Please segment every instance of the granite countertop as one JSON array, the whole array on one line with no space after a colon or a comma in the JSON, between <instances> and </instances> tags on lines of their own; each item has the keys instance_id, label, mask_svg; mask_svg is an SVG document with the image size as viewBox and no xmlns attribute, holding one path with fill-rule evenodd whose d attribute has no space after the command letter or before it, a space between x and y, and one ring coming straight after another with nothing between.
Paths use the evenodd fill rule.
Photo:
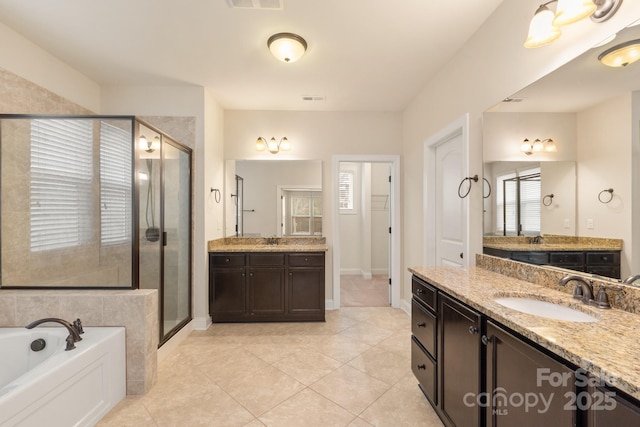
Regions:
<instances>
[{"instance_id":1,"label":"granite countertop","mask_svg":"<svg viewBox=\"0 0 640 427\"><path fill-rule=\"evenodd\" d=\"M515 242L513 243L484 243L483 247L511 251L527 251L536 252L557 251L620 251L622 248L603 245L598 245L578 243L544 243L536 244Z\"/></svg>"},{"instance_id":2,"label":"granite countertop","mask_svg":"<svg viewBox=\"0 0 640 427\"><path fill-rule=\"evenodd\" d=\"M523 281L478 267L464 268L438 267L415 267L408 270L447 293L542 346L559 356L580 367L634 397L640 400L640 341L637 337L640 326L640 316L617 309L604 310L591 307L573 299L570 295L553 289ZM564 304L599 318L598 322L586 323L555 320L527 314L507 308L495 302L494 297L524 296L536 299ZM567 286L574 286L573 281Z\"/></svg>"},{"instance_id":3,"label":"granite countertop","mask_svg":"<svg viewBox=\"0 0 640 427\"><path fill-rule=\"evenodd\" d=\"M598 238L574 236L545 235L541 238L541 242L535 244L531 243L532 238L523 236L487 236L483 237L483 246L489 248L511 251L616 251L622 251L622 239Z\"/></svg>"},{"instance_id":4,"label":"granite countertop","mask_svg":"<svg viewBox=\"0 0 640 427\"><path fill-rule=\"evenodd\" d=\"M285 238L225 238L213 240L208 242L208 251L211 252L326 252L328 249L325 237L313 237L305 238L301 237ZM269 243L271 240L278 243Z\"/></svg>"}]
</instances>

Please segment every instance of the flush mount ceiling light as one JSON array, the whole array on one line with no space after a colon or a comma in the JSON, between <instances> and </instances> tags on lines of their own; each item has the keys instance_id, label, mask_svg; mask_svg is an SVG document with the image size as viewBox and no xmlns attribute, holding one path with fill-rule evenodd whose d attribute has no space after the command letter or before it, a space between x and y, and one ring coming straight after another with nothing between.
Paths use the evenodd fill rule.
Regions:
<instances>
[{"instance_id":1,"label":"flush mount ceiling light","mask_svg":"<svg viewBox=\"0 0 640 427\"><path fill-rule=\"evenodd\" d=\"M278 33L271 36L267 41L267 45L272 54L279 60L287 63L291 63L296 61L302 57L307 48L307 43L301 36L291 33Z\"/></svg>"},{"instance_id":2,"label":"flush mount ceiling light","mask_svg":"<svg viewBox=\"0 0 640 427\"><path fill-rule=\"evenodd\" d=\"M637 61L640 60L640 39L636 39L619 44L608 49L603 52L598 56L598 60L605 65L612 67L624 67Z\"/></svg>"},{"instance_id":3,"label":"flush mount ceiling light","mask_svg":"<svg viewBox=\"0 0 640 427\"><path fill-rule=\"evenodd\" d=\"M291 147L287 137L281 138L279 142L273 137L268 141L262 137L258 137L256 144L256 151L263 151L268 150L271 154L276 154L280 151L290 151Z\"/></svg>"},{"instance_id":4,"label":"flush mount ceiling light","mask_svg":"<svg viewBox=\"0 0 640 427\"><path fill-rule=\"evenodd\" d=\"M549 138L542 140L536 138L532 144L526 137L521 144L521 150L524 154L529 155L539 152L557 152L557 148L555 142Z\"/></svg>"},{"instance_id":5,"label":"flush mount ceiling light","mask_svg":"<svg viewBox=\"0 0 640 427\"><path fill-rule=\"evenodd\" d=\"M552 0L540 5L530 23L528 36L524 44L525 48L534 48L546 45L560 37L561 33L559 26L570 24L591 16L592 21L597 22L603 22L607 20L617 12L622 0ZM557 3L555 12L552 12L547 6L553 3Z\"/></svg>"}]
</instances>

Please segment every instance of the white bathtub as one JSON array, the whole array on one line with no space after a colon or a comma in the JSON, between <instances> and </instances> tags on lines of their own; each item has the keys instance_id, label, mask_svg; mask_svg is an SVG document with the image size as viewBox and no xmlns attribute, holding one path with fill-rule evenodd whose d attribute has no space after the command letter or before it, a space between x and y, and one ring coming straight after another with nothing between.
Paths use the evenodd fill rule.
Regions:
<instances>
[{"instance_id":1,"label":"white bathtub","mask_svg":"<svg viewBox=\"0 0 640 427\"><path fill-rule=\"evenodd\" d=\"M39 326L30 330L23 328L0 328L0 426L49 426L53 427L90 426L95 424L126 395L125 329L121 327L87 327L75 349L65 352L66 338L69 334L66 328ZM41 351L33 351L30 346L33 341L41 338L45 340L47 346Z\"/></svg>"}]
</instances>

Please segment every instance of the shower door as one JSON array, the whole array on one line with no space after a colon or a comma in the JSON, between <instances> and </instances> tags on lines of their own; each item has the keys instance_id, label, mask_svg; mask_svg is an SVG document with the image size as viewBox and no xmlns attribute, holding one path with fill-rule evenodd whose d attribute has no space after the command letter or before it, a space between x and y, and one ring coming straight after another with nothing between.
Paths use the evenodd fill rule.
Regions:
<instances>
[{"instance_id":1,"label":"shower door","mask_svg":"<svg viewBox=\"0 0 640 427\"><path fill-rule=\"evenodd\" d=\"M191 320L191 150L151 127L139 122L138 134L139 146L138 151L139 213L139 288L144 289L157 289L159 294L158 300L159 340L161 345Z\"/></svg>"},{"instance_id":2,"label":"shower door","mask_svg":"<svg viewBox=\"0 0 640 427\"><path fill-rule=\"evenodd\" d=\"M163 283L161 289L161 306L160 339L161 343L166 340L191 319L191 218L191 156L190 151L166 137L163 140L163 233L162 237L163 253Z\"/></svg>"}]
</instances>

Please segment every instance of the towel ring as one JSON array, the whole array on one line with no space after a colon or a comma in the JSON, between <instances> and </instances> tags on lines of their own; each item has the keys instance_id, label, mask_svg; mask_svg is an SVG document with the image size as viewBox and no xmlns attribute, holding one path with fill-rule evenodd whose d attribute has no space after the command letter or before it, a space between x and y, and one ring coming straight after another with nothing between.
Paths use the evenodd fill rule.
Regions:
<instances>
[{"instance_id":1,"label":"towel ring","mask_svg":"<svg viewBox=\"0 0 640 427\"><path fill-rule=\"evenodd\" d=\"M488 192L485 196L484 193L483 191L483 198L486 199L490 197L491 195L492 190L490 182L485 178L483 176L483 181L488 187ZM484 188L483 189L484 191Z\"/></svg>"},{"instance_id":2,"label":"towel ring","mask_svg":"<svg viewBox=\"0 0 640 427\"><path fill-rule=\"evenodd\" d=\"M610 189L605 189L601 191L598 195L598 199L601 203L606 204L612 201L613 197L613 192L614 192L613 188L608 188ZM609 193L608 199L607 200L607 196L602 197L604 193Z\"/></svg>"},{"instance_id":3,"label":"towel ring","mask_svg":"<svg viewBox=\"0 0 640 427\"><path fill-rule=\"evenodd\" d=\"M549 206L552 204L554 196L554 194L548 194L543 197L542 202L544 206Z\"/></svg>"},{"instance_id":4,"label":"towel ring","mask_svg":"<svg viewBox=\"0 0 640 427\"><path fill-rule=\"evenodd\" d=\"M216 203L220 203L221 197L221 193L219 189L216 189L211 187L210 189L210 193L214 193L214 199Z\"/></svg>"},{"instance_id":5,"label":"towel ring","mask_svg":"<svg viewBox=\"0 0 640 427\"><path fill-rule=\"evenodd\" d=\"M471 181L478 182L479 178L477 174L472 177L467 177L463 178L459 185L458 190L458 196L461 198L466 198L470 192L472 184ZM465 182L465 181L469 181L469 185L467 190L463 195L461 192L462 187Z\"/></svg>"}]
</instances>

